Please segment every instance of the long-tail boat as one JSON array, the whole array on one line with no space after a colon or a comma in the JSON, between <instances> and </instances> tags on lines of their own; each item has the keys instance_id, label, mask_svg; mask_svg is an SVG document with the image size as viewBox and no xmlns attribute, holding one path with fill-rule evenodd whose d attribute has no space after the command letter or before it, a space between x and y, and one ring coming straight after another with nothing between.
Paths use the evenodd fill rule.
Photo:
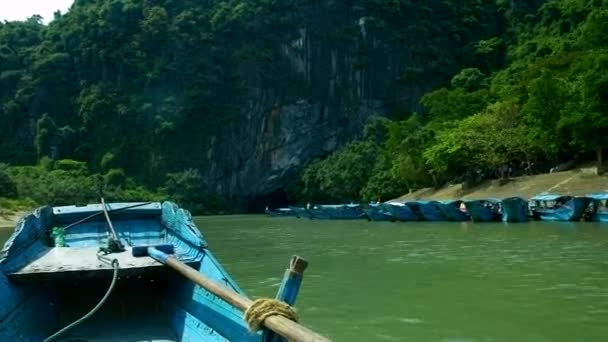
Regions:
<instances>
[{"instance_id":1,"label":"long-tail boat","mask_svg":"<svg viewBox=\"0 0 608 342\"><path fill-rule=\"evenodd\" d=\"M429 201L419 200L405 203L418 217L422 221L442 221L447 219L442 212L439 207L439 202L435 201Z\"/></svg>"},{"instance_id":2,"label":"long-tail boat","mask_svg":"<svg viewBox=\"0 0 608 342\"><path fill-rule=\"evenodd\" d=\"M501 209L500 207L503 222L523 222L528 221L529 215L529 208L528 201L520 197L509 197L501 200Z\"/></svg>"},{"instance_id":3,"label":"long-tail boat","mask_svg":"<svg viewBox=\"0 0 608 342\"><path fill-rule=\"evenodd\" d=\"M266 206L265 211L265 212L268 216L275 217L298 216L297 215L296 211L295 211L290 208L282 208L270 209Z\"/></svg>"},{"instance_id":4,"label":"long-tail boat","mask_svg":"<svg viewBox=\"0 0 608 342\"><path fill-rule=\"evenodd\" d=\"M447 201L438 201L437 203L438 207L443 214L444 217L449 221L470 221L470 215L466 210L466 206L464 206L462 200L449 200Z\"/></svg>"},{"instance_id":5,"label":"long-tail boat","mask_svg":"<svg viewBox=\"0 0 608 342\"><path fill-rule=\"evenodd\" d=\"M532 206L533 217L538 220L551 221L579 221L582 217L589 204L591 199L587 197L571 196L544 193L536 196L530 199Z\"/></svg>"},{"instance_id":6,"label":"long-tail boat","mask_svg":"<svg viewBox=\"0 0 608 342\"><path fill-rule=\"evenodd\" d=\"M485 222L500 221L502 217L500 205L502 201L495 199L485 199L481 200L468 200L463 202L473 222Z\"/></svg>"},{"instance_id":7,"label":"long-tail boat","mask_svg":"<svg viewBox=\"0 0 608 342\"><path fill-rule=\"evenodd\" d=\"M0 341L180 341L279 341L284 338L291 341L329 341L323 337L295 322L297 318L292 308L301 284L306 261L297 257L293 258L275 299L250 300L210 251L207 241L194 223L189 212L170 202L156 203L122 203L106 204L102 198L101 203L82 206L41 207L19 221L14 232L0 252Z\"/></svg>"},{"instance_id":8,"label":"long-tail boat","mask_svg":"<svg viewBox=\"0 0 608 342\"><path fill-rule=\"evenodd\" d=\"M388 207L383 205L383 203L369 203L365 211L367 216L370 221L389 221L393 222L397 220L388 209Z\"/></svg>"},{"instance_id":9,"label":"long-tail boat","mask_svg":"<svg viewBox=\"0 0 608 342\"><path fill-rule=\"evenodd\" d=\"M604 192L600 193L594 193L586 196L591 198L590 210L591 220L601 222L608 222L608 192Z\"/></svg>"},{"instance_id":10,"label":"long-tail boat","mask_svg":"<svg viewBox=\"0 0 608 342\"><path fill-rule=\"evenodd\" d=\"M386 202L382 204L390 214L398 220L406 222L409 221L418 221L418 216L413 212L411 208L404 203L400 202Z\"/></svg>"},{"instance_id":11,"label":"long-tail boat","mask_svg":"<svg viewBox=\"0 0 608 342\"><path fill-rule=\"evenodd\" d=\"M360 204L345 204L331 205L317 205L307 210L312 218L316 219L327 220L340 220L363 219L368 218L365 212Z\"/></svg>"}]
</instances>

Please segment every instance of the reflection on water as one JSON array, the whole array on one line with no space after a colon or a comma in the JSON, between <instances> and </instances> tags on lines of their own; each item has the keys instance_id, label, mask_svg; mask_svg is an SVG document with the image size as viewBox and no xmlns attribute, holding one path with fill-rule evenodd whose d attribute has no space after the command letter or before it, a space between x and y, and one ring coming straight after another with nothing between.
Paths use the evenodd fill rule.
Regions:
<instances>
[{"instance_id":1,"label":"reflection on water","mask_svg":"<svg viewBox=\"0 0 608 342\"><path fill-rule=\"evenodd\" d=\"M261 216L196 217L197 223L208 240L212 251L251 297L274 296L290 257L296 253L310 261L297 305L305 324L339 341L545 341L604 340L608 331L608 227L599 224L555 223L534 222L522 224L426 223L402 223L355 221L320 221L291 218L269 218ZM0 243L7 238L13 229L0 229Z\"/></svg>"}]
</instances>

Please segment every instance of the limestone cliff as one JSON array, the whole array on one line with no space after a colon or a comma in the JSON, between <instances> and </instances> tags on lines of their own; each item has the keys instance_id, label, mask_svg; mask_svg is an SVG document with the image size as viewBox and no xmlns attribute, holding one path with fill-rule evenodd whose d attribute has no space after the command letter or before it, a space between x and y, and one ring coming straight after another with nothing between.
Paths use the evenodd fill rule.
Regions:
<instances>
[{"instance_id":1,"label":"limestone cliff","mask_svg":"<svg viewBox=\"0 0 608 342\"><path fill-rule=\"evenodd\" d=\"M400 105L410 111L419 110L418 100L427 87L414 86L400 87L398 80L403 62L402 56L379 37L372 35L363 18L353 23L359 31L358 38L347 44L331 40L315 34L305 27L297 30L297 37L281 46L281 56L289 66L288 72L296 74L303 82L295 95L285 93L283 89L263 86L256 77L249 77L251 84L246 107L242 108L244 120L240 119L225 126L213 139L207 154L210 167L206 171L206 178L218 194L244 205L259 197L281 191L310 160L327 155L359 134L368 117L375 114L384 115L391 110L396 98L400 99ZM254 75L260 71L253 68L242 71ZM257 208L265 203L253 203Z\"/></svg>"}]
</instances>

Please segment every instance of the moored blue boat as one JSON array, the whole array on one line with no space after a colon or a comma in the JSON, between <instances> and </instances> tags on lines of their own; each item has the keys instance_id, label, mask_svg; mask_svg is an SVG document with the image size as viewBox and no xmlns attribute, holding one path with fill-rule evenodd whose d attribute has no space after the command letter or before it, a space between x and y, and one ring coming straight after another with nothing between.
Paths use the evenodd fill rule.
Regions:
<instances>
[{"instance_id":1,"label":"moored blue boat","mask_svg":"<svg viewBox=\"0 0 608 342\"><path fill-rule=\"evenodd\" d=\"M411 208L404 203L398 202L386 202L382 204L390 213L394 217L398 220L407 222L408 221L418 221L418 216L413 212Z\"/></svg>"},{"instance_id":2,"label":"moored blue boat","mask_svg":"<svg viewBox=\"0 0 608 342\"><path fill-rule=\"evenodd\" d=\"M556 194L552 194L544 193L536 196L530 199L532 211L534 218L547 221L579 221L590 203L591 199L587 197L581 197L567 196Z\"/></svg>"},{"instance_id":3,"label":"moored blue boat","mask_svg":"<svg viewBox=\"0 0 608 342\"><path fill-rule=\"evenodd\" d=\"M404 203L418 216L419 220L426 221L441 221L446 219L439 207L439 203L436 201L413 201Z\"/></svg>"},{"instance_id":4,"label":"moored blue boat","mask_svg":"<svg viewBox=\"0 0 608 342\"><path fill-rule=\"evenodd\" d=\"M589 208L591 216L592 221L604 222L608 222L608 193L605 192L601 193L595 193L587 195L591 200Z\"/></svg>"},{"instance_id":5,"label":"moored blue boat","mask_svg":"<svg viewBox=\"0 0 608 342\"><path fill-rule=\"evenodd\" d=\"M501 212L500 204L500 200L494 199L486 199L482 200L470 200L464 201L464 205L465 205L470 216L473 222L487 222L500 221L502 217Z\"/></svg>"},{"instance_id":6,"label":"moored blue boat","mask_svg":"<svg viewBox=\"0 0 608 342\"><path fill-rule=\"evenodd\" d=\"M360 204L340 204L338 205L316 205L312 208L308 210L313 219L336 220L364 219L368 217Z\"/></svg>"},{"instance_id":7,"label":"moored blue boat","mask_svg":"<svg viewBox=\"0 0 608 342\"><path fill-rule=\"evenodd\" d=\"M500 208L503 222L523 222L528 221L528 214L529 210L528 205L528 201L522 198L518 197L510 197L501 200Z\"/></svg>"},{"instance_id":8,"label":"moored blue boat","mask_svg":"<svg viewBox=\"0 0 608 342\"><path fill-rule=\"evenodd\" d=\"M270 216L275 217L296 216L297 214L295 211L290 208L280 208L274 209L272 210L267 207L265 209L265 213Z\"/></svg>"},{"instance_id":9,"label":"moored blue boat","mask_svg":"<svg viewBox=\"0 0 608 342\"><path fill-rule=\"evenodd\" d=\"M22 219L0 253L0 341L42 341L79 318L80 323L56 338L64 341L266 341L261 331L251 333L241 311L210 287L196 286L190 279L205 276L227 292L243 297L243 292L214 256L202 234L193 222L189 212L170 202L158 203L120 203L82 206L42 207ZM302 280L286 273L278 298L292 305ZM171 246L170 256L155 249L145 249L150 245ZM188 279L177 272L172 263L183 265L191 275ZM142 248L150 252L149 256L138 257L134 251ZM90 310L99 302L99 311ZM80 317L88 312L93 314L89 317Z\"/></svg>"},{"instance_id":10,"label":"moored blue boat","mask_svg":"<svg viewBox=\"0 0 608 342\"><path fill-rule=\"evenodd\" d=\"M365 211L366 215L367 215L369 220L374 221L396 221L396 218L388 211L388 207L383 205L383 203L369 203Z\"/></svg>"},{"instance_id":11,"label":"moored blue boat","mask_svg":"<svg viewBox=\"0 0 608 342\"><path fill-rule=\"evenodd\" d=\"M463 201L459 200L452 200L450 201L441 201L437 202L438 206L446 220L451 221L469 221L470 217L466 210L462 210L463 206Z\"/></svg>"},{"instance_id":12,"label":"moored blue boat","mask_svg":"<svg viewBox=\"0 0 608 342\"><path fill-rule=\"evenodd\" d=\"M296 217L301 218L307 218L312 219L312 216L310 212L305 208L299 207L289 206L289 210L290 209L294 212Z\"/></svg>"}]
</instances>

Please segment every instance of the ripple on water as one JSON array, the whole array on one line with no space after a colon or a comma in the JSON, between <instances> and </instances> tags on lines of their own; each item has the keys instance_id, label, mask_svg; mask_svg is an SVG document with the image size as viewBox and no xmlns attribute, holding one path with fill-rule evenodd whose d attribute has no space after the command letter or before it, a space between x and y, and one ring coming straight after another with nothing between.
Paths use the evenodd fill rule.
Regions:
<instances>
[{"instance_id":1,"label":"ripple on water","mask_svg":"<svg viewBox=\"0 0 608 342\"><path fill-rule=\"evenodd\" d=\"M259 281L259 284L265 284L280 281L281 279L282 278L274 277L270 277Z\"/></svg>"},{"instance_id":2,"label":"ripple on water","mask_svg":"<svg viewBox=\"0 0 608 342\"><path fill-rule=\"evenodd\" d=\"M441 341L448 342L475 342L476 340L471 338L461 337L448 337L444 339Z\"/></svg>"},{"instance_id":3,"label":"ripple on water","mask_svg":"<svg viewBox=\"0 0 608 342\"><path fill-rule=\"evenodd\" d=\"M400 322L408 324L420 324L424 323L424 321L420 319L416 318L410 318L404 317L406 318L398 318L397 320Z\"/></svg>"},{"instance_id":4,"label":"ripple on water","mask_svg":"<svg viewBox=\"0 0 608 342\"><path fill-rule=\"evenodd\" d=\"M375 334L375 335L378 339L392 341L396 341L401 340L401 338L396 336L379 333Z\"/></svg>"}]
</instances>

